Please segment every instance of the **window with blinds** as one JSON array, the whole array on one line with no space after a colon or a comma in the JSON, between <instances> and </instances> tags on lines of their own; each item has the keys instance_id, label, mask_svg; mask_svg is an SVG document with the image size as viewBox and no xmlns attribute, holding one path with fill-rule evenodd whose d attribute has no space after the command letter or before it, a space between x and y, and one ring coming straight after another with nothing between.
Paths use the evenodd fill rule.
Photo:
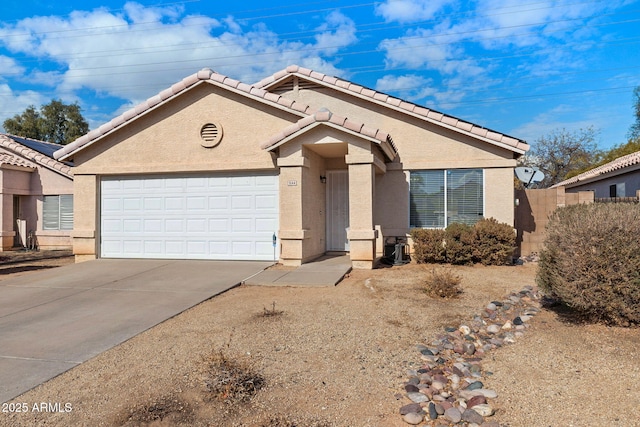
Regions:
<instances>
[{"instance_id":1,"label":"window with blinds","mask_svg":"<svg viewBox=\"0 0 640 427\"><path fill-rule=\"evenodd\" d=\"M411 171L410 176L410 227L415 228L445 228L452 223L463 223L471 225L484 217L484 175L482 169L453 169L451 170L433 170Z\"/></svg>"},{"instance_id":2,"label":"window with blinds","mask_svg":"<svg viewBox=\"0 0 640 427\"><path fill-rule=\"evenodd\" d=\"M73 195L51 195L43 197L43 230L73 230Z\"/></svg>"}]
</instances>

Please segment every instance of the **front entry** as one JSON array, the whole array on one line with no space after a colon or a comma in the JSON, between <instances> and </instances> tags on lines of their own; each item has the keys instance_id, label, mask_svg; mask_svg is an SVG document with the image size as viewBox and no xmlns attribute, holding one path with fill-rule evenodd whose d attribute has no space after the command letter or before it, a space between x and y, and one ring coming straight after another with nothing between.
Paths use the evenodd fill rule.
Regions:
<instances>
[{"instance_id":1,"label":"front entry","mask_svg":"<svg viewBox=\"0 0 640 427\"><path fill-rule=\"evenodd\" d=\"M349 179L347 170L326 171L326 233L327 251L349 251L349 242L347 236L347 230L349 226Z\"/></svg>"}]
</instances>

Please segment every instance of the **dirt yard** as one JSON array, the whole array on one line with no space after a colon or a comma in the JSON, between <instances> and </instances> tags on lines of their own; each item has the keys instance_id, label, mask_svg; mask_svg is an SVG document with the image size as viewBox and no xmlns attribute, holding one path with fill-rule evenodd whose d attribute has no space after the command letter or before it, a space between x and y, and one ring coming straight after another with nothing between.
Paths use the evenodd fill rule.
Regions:
<instances>
[{"instance_id":1,"label":"dirt yard","mask_svg":"<svg viewBox=\"0 0 640 427\"><path fill-rule=\"evenodd\" d=\"M15 399L12 403L28 405L27 413L0 413L1 426L139 426L190 426L313 427L408 426L399 415L399 408L409 402L402 387L409 369L418 369L422 362L416 344L429 344L446 327L464 324L493 300L534 283L536 264L511 267L461 267L454 270L463 277L464 292L459 299L443 300L427 298L420 285L431 266L412 265L354 272L335 288L263 287L240 286L201 304L63 374ZM517 342L487 353L483 361L485 387L498 391L498 398L490 400L497 413L486 420L505 426L640 426L639 356L640 330L566 323L559 315L545 309L530 321L530 326ZM44 402L56 411L34 411L33 406ZM10 274L30 274L24 269ZM7 276L0 270L0 280Z\"/></svg>"}]
</instances>

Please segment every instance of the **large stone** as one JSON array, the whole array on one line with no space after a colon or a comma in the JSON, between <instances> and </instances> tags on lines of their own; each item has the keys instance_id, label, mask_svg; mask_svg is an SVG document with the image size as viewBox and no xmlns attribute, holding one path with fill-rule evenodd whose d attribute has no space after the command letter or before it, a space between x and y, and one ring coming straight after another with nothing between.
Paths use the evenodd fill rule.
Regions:
<instances>
[{"instance_id":1,"label":"large stone","mask_svg":"<svg viewBox=\"0 0 640 427\"><path fill-rule=\"evenodd\" d=\"M428 406L428 414L430 419L433 420L437 419L439 414L436 408L436 404L432 402L430 402ZM444 413L444 409L442 412Z\"/></svg>"},{"instance_id":2,"label":"large stone","mask_svg":"<svg viewBox=\"0 0 640 427\"><path fill-rule=\"evenodd\" d=\"M462 419L462 415L459 410L455 407L450 407L452 408L447 409L444 414L445 419L453 423L457 423L461 421Z\"/></svg>"},{"instance_id":3,"label":"large stone","mask_svg":"<svg viewBox=\"0 0 640 427\"><path fill-rule=\"evenodd\" d=\"M413 425L417 425L419 424L423 421L424 417L423 415L418 413L412 412L408 413L403 416L403 420L408 424Z\"/></svg>"},{"instance_id":4,"label":"large stone","mask_svg":"<svg viewBox=\"0 0 640 427\"><path fill-rule=\"evenodd\" d=\"M470 423L481 424L484 422L484 417L474 410L472 409L466 409L462 414L462 420Z\"/></svg>"},{"instance_id":5,"label":"large stone","mask_svg":"<svg viewBox=\"0 0 640 427\"><path fill-rule=\"evenodd\" d=\"M400 415L405 415L412 412L418 413L422 411L423 410L420 404L416 403L413 403L402 406L400 409Z\"/></svg>"},{"instance_id":6,"label":"large stone","mask_svg":"<svg viewBox=\"0 0 640 427\"><path fill-rule=\"evenodd\" d=\"M425 394L418 392L409 392L408 394L407 392L407 397L412 401L416 403L420 403L425 402L429 400L427 396Z\"/></svg>"},{"instance_id":7,"label":"large stone","mask_svg":"<svg viewBox=\"0 0 640 427\"><path fill-rule=\"evenodd\" d=\"M483 395L476 395L467 400L467 408L472 408L477 405L487 403L486 397Z\"/></svg>"},{"instance_id":8,"label":"large stone","mask_svg":"<svg viewBox=\"0 0 640 427\"><path fill-rule=\"evenodd\" d=\"M493 409L489 404L481 404L474 406L472 409L484 417L487 417L493 415L495 411Z\"/></svg>"}]
</instances>

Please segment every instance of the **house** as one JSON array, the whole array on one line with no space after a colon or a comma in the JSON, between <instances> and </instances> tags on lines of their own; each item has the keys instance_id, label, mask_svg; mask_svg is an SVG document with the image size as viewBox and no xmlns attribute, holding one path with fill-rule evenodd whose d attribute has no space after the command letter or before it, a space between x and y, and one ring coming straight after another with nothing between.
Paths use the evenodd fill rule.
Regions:
<instances>
[{"instance_id":1,"label":"house","mask_svg":"<svg viewBox=\"0 0 640 427\"><path fill-rule=\"evenodd\" d=\"M71 232L73 228L73 171L70 163L57 161L53 157L53 153L61 148L61 145L0 133L0 251L27 247L30 232L35 244L42 249L70 249L72 245Z\"/></svg>"},{"instance_id":2,"label":"house","mask_svg":"<svg viewBox=\"0 0 640 427\"><path fill-rule=\"evenodd\" d=\"M297 66L291 66L251 86L205 68L55 152L59 161L74 161L75 226L73 247L78 261L100 257L279 260L286 265L299 265L328 252L348 252L354 268L372 268L387 238L406 237L411 227L443 227L454 221L472 223L485 216L510 224L514 222L513 170L517 160L530 146L524 141L367 88L354 83Z\"/></svg>"},{"instance_id":3,"label":"house","mask_svg":"<svg viewBox=\"0 0 640 427\"><path fill-rule=\"evenodd\" d=\"M585 191L593 191L595 199L602 198L614 198L639 197L640 185L640 151L638 151L618 158L610 162L585 172L554 185L552 188L564 187L566 193L575 193Z\"/></svg>"}]
</instances>

